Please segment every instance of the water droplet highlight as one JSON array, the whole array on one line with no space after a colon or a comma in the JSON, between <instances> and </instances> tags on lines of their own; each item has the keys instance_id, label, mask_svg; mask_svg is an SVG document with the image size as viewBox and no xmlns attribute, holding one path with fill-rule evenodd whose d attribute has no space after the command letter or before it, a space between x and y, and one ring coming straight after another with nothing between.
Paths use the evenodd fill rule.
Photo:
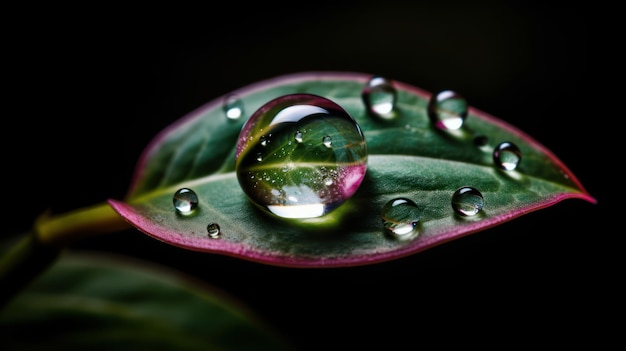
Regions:
<instances>
[{"instance_id":1,"label":"water droplet highlight","mask_svg":"<svg viewBox=\"0 0 626 351\"><path fill-rule=\"evenodd\" d=\"M192 190L188 188L184 188L177 190L173 197L173 203L175 208L177 212L184 215L188 215L193 213L197 207L199 202L197 194Z\"/></svg>"},{"instance_id":2,"label":"water droplet highlight","mask_svg":"<svg viewBox=\"0 0 626 351\"><path fill-rule=\"evenodd\" d=\"M260 137L260 144L263 146L267 146L270 141L271 134L267 136L264 136L266 135Z\"/></svg>"},{"instance_id":3,"label":"water droplet highlight","mask_svg":"<svg viewBox=\"0 0 626 351\"><path fill-rule=\"evenodd\" d=\"M451 204L454 211L458 214L464 216L474 216L478 214L483 208L484 204L484 200L483 196L481 192L475 188L467 186L463 186L456 190L452 196L451 200Z\"/></svg>"},{"instance_id":4,"label":"water droplet highlight","mask_svg":"<svg viewBox=\"0 0 626 351\"><path fill-rule=\"evenodd\" d=\"M332 147L332 138L329 136L324 136L322 140L322 144L323 143L325 147L330 148Z\"/></svg>"},{"instance_id":5,"label":"water droplet highlight","mask_svg":"<svg viewBox=\"0 0 626 351\"><path fill-rule=\"evenodd\" d=\"M224 102L223 109L226 115L226 117L232 120L236 120L240 118L243 114L243 103L237 95L233 94L229 94L224 98Z\"/></svg>"},{"instance_id":6,"label":"water droplet highlight","mask_svg":"<svg viewBox=\"0 0 626 351\"><path fill-rule=\"evenodd\" d=\"M415 202L406 198L397 198L389 201L385 204L382 210L381 217L383 225L388 233L399 239L404 240L415 238L420 233L416 228L421 217L421 211Z\"/></svg>"},{"instance_id":7,"label":"water droplet highlight","mask_svg":"<svg viewBox=\"0 0 626 351\"><path fill-rule=\"evenodd\" d=\"M367 165L367 149L364 136L358 124L341 106L326 98L311 94L290 94L273 99L262 106L253 114L243 127L238 140L236 151L236 172L240 185L252 203L270 213L282 218L307 218L320 217L338 207L355 193L365 176ZM262 144L262 137L271 133L271 143ZM262 160L256 159L259 153L263 154Z\"/></svg>"},{"instance_id":8,"label":"water droplet highlight","mask_svg":"<svg viewBox=\"0 0 626 351\"><path fill-rule=\"evenodd\" d=\"M456 92L449 90L444 90L432 96L428 102L427 111L431 122L438 128L444 130L456 130L462 127L468 114L468 105L466 99Z\"/></svg>"},{"instance_id":9,"label":"water droplet highlight","mask_svg":"<svg viewBox=\"0 0 626 351\"><path fill-rule=\"evenodd\" d=\"M397 98L397 92L391 81L383 77L375 76L368 81L362 92L362 99L369 113L387 119L393 116L393 111L395 107Z\"/></svg>"},{"instance_id":10,"label":"water droplet highlight","mask_svg":"<svg viewBox=\"0 0 626 351\"><path fill-rule=\"evenodd\" d=\"M502 142L496 146L493 152L493 159L496 166L503 170L510 171L516 169L521 161L521 152L519 148L514 143L510 142Z\"/></svg>"},{"instance_id":11,"label":"water droplet highlight","mask_svg":"<svg viewBox=\"0 0 626 351\"><path fill-rule=\"evenodd\" d=\"M221 234L221 230L219 225L217 223L213 222L207 225L207 232L209 237L214 239L219 238Z\"/></svg>"},{"instance_id":12,"label":"water droplet highlight","mask_svg":"<svg viewBox=\"0 0 626 351\"><path fill-rule=\"evenodd\" d=\"M294 134L294 140L298 143L302 143L303 141L303 133L300 131L296 131Z\"/></svg>"}]
</instances>

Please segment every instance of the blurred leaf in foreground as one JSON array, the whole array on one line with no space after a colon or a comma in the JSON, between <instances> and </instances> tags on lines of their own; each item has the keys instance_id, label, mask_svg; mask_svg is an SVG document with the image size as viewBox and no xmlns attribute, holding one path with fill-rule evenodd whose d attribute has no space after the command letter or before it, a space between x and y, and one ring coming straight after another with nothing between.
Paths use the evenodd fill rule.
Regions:
<instances>
[{"instance_id":1,"label":"blurred leaf in foreground","mask_svg":"<svg viewBox=\"0 0 626 351\"><path fill-rule=\"evenodd\" d=\"M287 350L293 349L289 342L252 313L244 306L220 292L184 276L144 262L116 257L71 254L62 255L52 267L35 280L0 311L0 350L44 349L51 350Z\"/></svg>"}]
</instances>

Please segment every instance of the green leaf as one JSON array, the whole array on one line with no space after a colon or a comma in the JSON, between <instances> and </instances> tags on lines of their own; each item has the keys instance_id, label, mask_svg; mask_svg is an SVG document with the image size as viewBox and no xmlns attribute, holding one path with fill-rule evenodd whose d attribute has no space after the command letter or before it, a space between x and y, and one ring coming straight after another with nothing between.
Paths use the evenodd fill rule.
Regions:
<instances>
[{"instance_id":1,"label":"green leaf","mask_svg":"<svg viewBox=\"0 0 626 351\"><path fill-rule=\"evenodd\" d=\"M391 118L379 118L369 113L361 94L372 75L348 72L305 72L268 80L231 92L242 101L245 116L235 120L225 117L224 103L231 94L213 100L172 125L155 138L145 151L138 165L133 183L125 200L108 200L112 207L131 224L148 235L173 245L189 249L227 255L269 264L297 267L328 267L361 265L389 260L413 254L448 241L495 226L530 212L551 206L565 199L581 199L592 203L596 202L574 175L555 155L529 136L503 121L470 106L464 125L459 131L445 132L431 123L427 111L430 93L402 82L391 81L397 93L397 101ZM366 176L356 194L336 210L320 218L297 220L280 219L265 213L252 204L241 189L235 171L235 155L238 136L247 117L273 98L296 93L308 93L326 97L343 107L357 122L364 134L369 155ZM421 212L416 236L410 240L399 240L389 235L382 224L381 210L388 201L400 197L415 201ZM456 189L468 185L480 191L485 205L477 216L465 217L455 214L451 205L451 198ZM496 145L505 141L514 143L521 151L522 161L515 171L504 171L495 167L492 154ZM199 196L198 210L191 216L182 216L176 213L172 203L173 194L182 187L193 189ZM221 234L216 240L206 233L209 223L218 223ZM486 137L486 145L476 145L477 137Z\"/></svg>"},{"instance_id":2,"label":"green leaf","mask_svg":"<svg viewBox=\"0 0 626 351\"><path fill-rule=\"evenodd\" d=\"M32 349L73 350L115 350L120 349L173 350L289 350L293 347L279 334L263 323L244 306L217 290L213 290L180 274L140 261L110 257L71 253L61 258L0 311L0 348L4 350Z\"/></svg>"}]
</instances>

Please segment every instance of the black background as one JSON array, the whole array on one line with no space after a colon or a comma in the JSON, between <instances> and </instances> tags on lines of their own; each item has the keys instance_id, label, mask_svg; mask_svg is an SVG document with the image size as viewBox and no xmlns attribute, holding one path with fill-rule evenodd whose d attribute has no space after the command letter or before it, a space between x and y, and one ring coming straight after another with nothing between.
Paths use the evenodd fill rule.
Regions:
<instances>
[{"instance_id":1,"label":"black background","mask_svg":"<svg viewBox=\"0 0 626 351\"><path fill-rule=\"evenodd\" d=\"M27 230L36 216L48 209L59 213L111 199L123 199L141 151L161 129L207 102L242 86L283 74L307 71L329 70L371 73L402 81L432 92L447 88L461 92L473 106L517 126L554 152L599 202L595 205L579 200L568 200L493 228L410 257L371 266L334 269L294 269L266 266L226 257L189 252L166 245L133 230L78 242L74 248L112 252L156 262L195 276L237 298L304 350L366 346L393 349L405 344L418 348L428 344L480 346L597 344L613 334L604 316L618 312L611 300L621 276L614 273L619 257L613 254L613 240L624 232L608 221L612 198L619 198L619 185L610 196L606 188L619 182L620 149L608 134L623 122L621 103L612 82L618 82L609 40L612 10L599 3L561 5L523 1L478 1L404 2L392 0L351 2L231 3L193 7L164 5L141 8L124 7L16 8L4 14L15 19L3 34L4 82L3 156L5 231L10 236Z\"/></svg>"}]
</instances>

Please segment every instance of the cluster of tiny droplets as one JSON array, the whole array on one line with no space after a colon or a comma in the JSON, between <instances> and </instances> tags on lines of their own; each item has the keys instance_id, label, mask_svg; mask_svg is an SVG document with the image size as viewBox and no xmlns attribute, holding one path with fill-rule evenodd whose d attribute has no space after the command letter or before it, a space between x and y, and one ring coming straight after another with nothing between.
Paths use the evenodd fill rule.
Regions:
<instances>
[{"instance_id":1,"label":"cluster of tiny droplets","mask_svg":"<svg viewBox=\"0 0 626 351\"><path fill-rule=\"evenodd\" d=\"M463 96L452 90L444 90L430 97L427 106L427 114L432 124L437 128L447 131L452 131L462 128L468 115L469 105ZM421 212L418 205L412 200L405 198L396 198L390 200L384 205L381 216L383 225L387 231L397 238L405 240L417 237L416 228L421 216ZM392 81L380 76L373 76L367 83L362 92L362 97L368 112L379 117L389 119L393 114L397 97ZM475 216L482 211L484 204L484 197L478 189L470 186L464 186L457 189L451 197L451 204L454 212L461 216L468 217ZM515 170L521 161L521 153L518 147L512 142L502 142L493 149L493 161L497 168L507 171ZM473 141L475 145L482 148L487 146L488 137L484 135L476 135Z\"/></svg>"},{"instance_id":2,"label":"cluster of tiny droplets","mask_svg":"<svg viewBox=\"0 0 626 351\"><path fill-rule=\"evenodd\" d=\"M427 112L431 122L436 127L443 130L456 130L462 128L468 115L469 106L465 98L456 92L451 90L445 90L433 95L428 102ZM517 168L521 160L521 154L520 150L513 142L505 141L497 145L493 150L492 156L495 165L500 169L508 171L512 171ZM484 135L476 135L474 139L474 145L481 147L485 147L488 142L488 137Z\"/></svg>"},{"instance_id":3,"label":"cluster of tiny droplets","mask_svg":"<svg viewBox=\"0 0 626 351\"><path fill-rule=\"evenodd\" d=\"M418 226L422 213L418 205L411 199L400 197L389 200L382 208L381 217L382 223L387 233L400 240L410 240L419 236ZM464 98L455 92L447 90L435 95L430 101L428 107L428 113L432 123L439 128L450 130L461 128L467 115L467 104ZM373 76L362 90L362 97L369 113L388 120L393 114L397 98L396 91L391 81L379 76ZM477 189L466 187L474 191L467 193L459 188L452 197L452 204L454 211L465 216L475 216L483 207L482 196Z\"/></svg>"},{"instance_id":4,"label":"cluster of tiny droplets","mask_svg":"<svg viewBox=\"0 0 626 351\"><path fill-rule=\"evenodd\" d=\"M195 191L188 188L181 188L174 193L173 200L173 204L175 209L178 214L185 216L189 216L194 214L197 210L199 203L199 199ZM220 226L216 223L210 223L207 228L209 238L219 238L221 233L220 232Z\"/></svg>"},{"instance_id":5,"label":"cluster of tiny droplets","mask_svg":"<svg viewBox=\"0 0 626 351\"><path fill-rule=\"evenodd\" d=\"M418 205L411 199L400 197L389 200L383 207L381 216L383 225L388 233L401 240L413 239L419 235L417 228L422 214ZM443 90L431 97L428 102L427 109L428 117L435 127L444 130L456 130L462 128L468 114L468 104L464 97L452 90ZM397 100L397 92L391 80L381 76L372 76L361 92L361 96L369 114L385 119L393 118ZM451 197L451 204L455 213L462 216L475 216L481 211L484 205L484 198L479 190L470 186L464 186L457 189ZM507 171L516 170L521 160L521 151L513 142L505 141L495 147L492 155L494 163L498 168ZM195 213L199 202L197 194L193 190L186 188L181 188L174 194L173 203L177 213L186 216ZM231 120L238 120L244 113L243 101L235 93L224 96L223 105L223 110L227 118ZM207 225L208 237L217 238L221 235L219 224L212 222ZM474 139L474 145L484 148L488 142L487 136L477 135ZM293 141L297 144L303 143L305 130L296 130L293 134ZM322 137L322 144L327 148L332 148L332 138L329 134ZM259 140L261 145L266 146L272 134L261 136ZM327 178L322 181L329 186L333 183L333 178ZM264 159L260 151L256 156L256 160L260 162Z\"/></svg>"}]
</instances>

